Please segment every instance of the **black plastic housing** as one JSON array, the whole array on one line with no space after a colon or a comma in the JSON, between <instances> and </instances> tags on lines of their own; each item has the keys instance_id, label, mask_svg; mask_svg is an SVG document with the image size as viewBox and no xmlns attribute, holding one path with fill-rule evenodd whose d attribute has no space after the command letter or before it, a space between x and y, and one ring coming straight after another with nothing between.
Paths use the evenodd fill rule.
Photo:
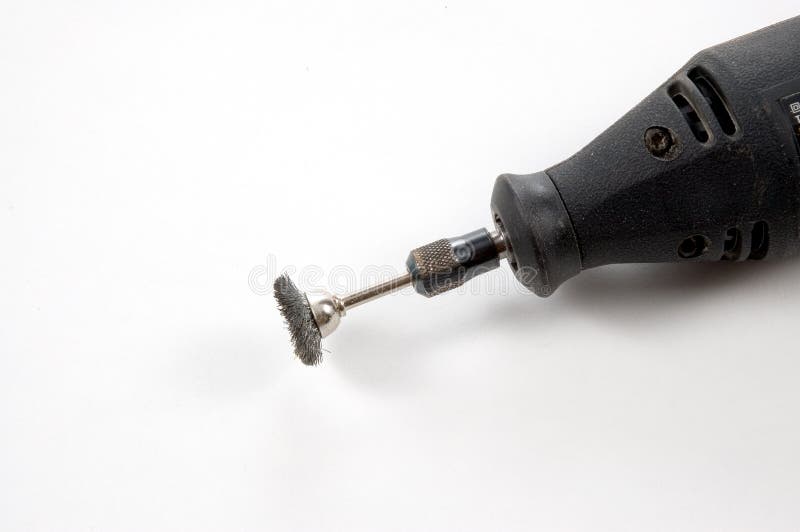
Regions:
<instances>
[{"instance_id":1,"label":"black plastic housing","mask_svg":"<svg viewBox=\"0 0 800 532\"><path fill-rule=\"evenodd\" d=\"M500 175L495 185L490 208L511 249L511 262L520 281L540 296L549 296L561 283L585 269L616 263L740 260L788 257L799 250L798 212L800 208L800 16L701 52L668 81L575 156L543 172L526 176Z\"/></svg>"}]
</instances>

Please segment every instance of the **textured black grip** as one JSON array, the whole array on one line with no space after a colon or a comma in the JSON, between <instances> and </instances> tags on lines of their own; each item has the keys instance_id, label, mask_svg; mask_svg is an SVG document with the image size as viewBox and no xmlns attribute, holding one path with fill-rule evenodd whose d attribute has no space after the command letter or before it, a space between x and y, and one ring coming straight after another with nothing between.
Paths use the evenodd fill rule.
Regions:
<instances>
[{"instance_id":1,"label":"textured black grip","mask_svg":"<svg viewBox=\"0 0 800 532\"><path fill-rule=\"evenodd\" d=\"M549 296L562 282L586 269L610 264L627 263L739 261L778 258L800 253L800 37L800 16L707 50L693 57L680 71L579 153L544 172L523 176L502 175L496 183L491 207L499 226L504 228L511 263L521 281L538 295Z\"/></svg>"},{"instance_id":2,"label":"textured black grip","mask_svg":"<svg viewBox=\"0 0 800 532\"><path fill-rule=\"evenodd\" d=\"M477 275L491 270L499 266L498 252L493 238L484 228L460 237L441 239L411 251L407 260L407 267L413 278L416 291L428 298L456 288Z\"/></svg>"}]
</instances>

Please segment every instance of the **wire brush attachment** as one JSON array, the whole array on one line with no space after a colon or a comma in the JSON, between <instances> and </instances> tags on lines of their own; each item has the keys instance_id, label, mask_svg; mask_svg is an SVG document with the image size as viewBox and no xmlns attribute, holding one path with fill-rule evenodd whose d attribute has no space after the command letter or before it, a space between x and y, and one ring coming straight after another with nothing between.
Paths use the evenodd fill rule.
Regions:
<instances>
[{"instance_id":1,"label":"wire brush attachment","mask_svg":"<svg viewBox=\"0 0 800 532\"><path fill-rule=\"evenodd\" d=\"M313 366L318 364L322 361L321 334L318 326L315 320L306 295L298 289L286 273L276 279L274 283L274 296L291 336L295 354L304 364Z\"/></svg>"}]
</instances>

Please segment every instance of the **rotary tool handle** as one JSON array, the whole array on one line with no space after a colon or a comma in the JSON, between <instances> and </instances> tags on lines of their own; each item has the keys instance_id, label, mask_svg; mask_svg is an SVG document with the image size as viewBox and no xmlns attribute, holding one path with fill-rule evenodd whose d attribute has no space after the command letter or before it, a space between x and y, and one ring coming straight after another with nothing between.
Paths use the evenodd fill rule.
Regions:
<instances>
[{"instance_id":1,"label":"rotary tool handle","mask_svg":"<svg viewBox=\"0 0 800 532\"><path fill-rule=\"evenodd\" d=\"M800 16L701 52L667 82L574 157L543 172L524 176L504 174L496 180L491 209L508 246L508 258L520 281L541 296L549 296L561 283L585 269L615 263L767 260L795 254L799 249L798 212L800 208Z\"/></svg>"}]
</instances>

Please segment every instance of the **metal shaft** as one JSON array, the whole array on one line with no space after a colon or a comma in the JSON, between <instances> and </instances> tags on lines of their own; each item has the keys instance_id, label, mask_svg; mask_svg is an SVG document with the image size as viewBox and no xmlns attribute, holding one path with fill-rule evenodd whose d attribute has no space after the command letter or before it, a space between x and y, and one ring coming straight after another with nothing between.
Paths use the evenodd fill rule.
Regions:
<instances>
[{"instance_id":1,"label":"metal shaft","mask_svg":"<svg viewBox=\"0 0 800 532\"><path fill-rule=\"evenodd\" d=\"M353 308L377 298L401 289L411 284L412 278L410 272L382 283L369 287L357 292L341 297L341 302L346 310Z\"/></svg>"},{"instance_id":2,"label":"metal shaft","mask_svg":"<svg viewBox=\"0 0 800 532\"><path fill-rule=\"evenodd\" d=\"M464 235L448 239L441 239L411 251L406 262L408 272L386 281L343 296L339 296L323 291L306 293L306 299L319 332L323 338L333 333L348 310L383 296L413 285L416 292L427 297L431 297L461 285L475 276L499 266L499 258L507 253L507 245L501 233L491 233L484 228Z\"/></svg>"}]
</instances>

